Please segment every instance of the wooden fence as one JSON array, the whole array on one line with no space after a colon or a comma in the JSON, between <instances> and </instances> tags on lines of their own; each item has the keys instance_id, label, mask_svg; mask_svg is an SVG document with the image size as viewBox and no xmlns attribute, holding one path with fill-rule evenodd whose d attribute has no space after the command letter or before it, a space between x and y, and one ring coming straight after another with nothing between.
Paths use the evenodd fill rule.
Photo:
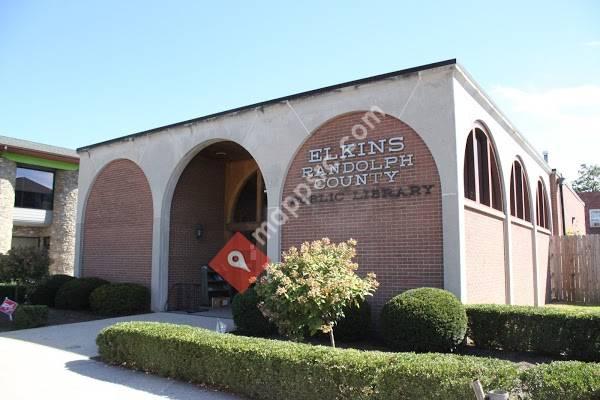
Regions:
<instances>
[{"instance_id":1,"label":"wooden fence","mask_svg":"<svg viewBox=\"0 0 600 400\"><path fill-rule=\"evenodd\" d=\"M587 304L600 304L600 235L589 235L585 236L571 236L553 237L551 241L549 258L551 278L551 291L552 299L557 301Z\"/></svg>"}]
</instances>

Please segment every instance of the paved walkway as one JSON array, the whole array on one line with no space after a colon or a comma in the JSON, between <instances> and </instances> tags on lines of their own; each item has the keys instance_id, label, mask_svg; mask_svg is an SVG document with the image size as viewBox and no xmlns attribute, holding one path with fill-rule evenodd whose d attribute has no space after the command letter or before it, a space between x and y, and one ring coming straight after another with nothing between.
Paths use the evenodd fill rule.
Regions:
<instances>
[{"instance_id":1,"label":"paved walkway","mask_svg":"<svg viewBox=\"0 0 600 400\"><path fill-rule=\"evenodd\" d=\"M218 319L211 317L170 313L155 313L130 317L116 318L9 332L0 334L0 399L23 400L42 399L55 400L128 400L149 399L198 400L233 400L241 398L232 395L209 390L188 384L108 365L89 358L97 355L95 339L101 329L117 322L135 320L169 322L202 327L215 330ZM221 319L230 329L234 323L228 319Z\"/></svg>"}]
</instances>

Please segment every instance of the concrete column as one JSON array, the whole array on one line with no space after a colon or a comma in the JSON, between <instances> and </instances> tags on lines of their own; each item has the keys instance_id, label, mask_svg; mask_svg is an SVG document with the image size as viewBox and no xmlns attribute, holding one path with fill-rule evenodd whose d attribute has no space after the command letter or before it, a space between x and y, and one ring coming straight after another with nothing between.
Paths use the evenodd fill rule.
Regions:
<instances>
[{"instance_id":1,"label":"concrete column","mask_svg":"<svg viewBox=\"0 0 600 400\"><path fill-rule=\"evenodd\" d=\"M13 225L13 213L15 198L16 163L3 157L0 157L0 253L5 253L11 249Z\"/></svg>"},{"instance_id":2,"label":"concrete column","mask_svg":"<svg viewBox=\"0 0 600 400\"><path fill-rule=\"evenodd\" d=\"M76 220L76 213L78 197L78 171L70 171L58 170L55 174L55 183L53 216L52 223L50 227L50 244L49 255L52 261L50 268L50 273L55 274L67 274L72 275L74 271Z\"/></svg>"},{"instance_id":3,"label":"concrete column","mask_svg":"<svg viewBox=\"0 0 600 400\"><path fill-rule=\"evenodd\" d=\"M168 295L169 240L170 217L166 216L163 218L155 213L153 221L152 269L151 288L151 310L157 312L167 311Z\"/></svg>"}]
</instances>

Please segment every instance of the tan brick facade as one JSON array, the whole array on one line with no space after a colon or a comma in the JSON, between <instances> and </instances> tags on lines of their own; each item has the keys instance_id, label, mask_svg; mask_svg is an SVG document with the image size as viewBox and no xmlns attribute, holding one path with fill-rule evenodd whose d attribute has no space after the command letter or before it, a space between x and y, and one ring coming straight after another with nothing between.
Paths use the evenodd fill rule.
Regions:
<instances>
[{"instance_id":1,"label":"tan brick facade","mask_svg":"<svg viewBox=\"0 0 600 400\"><path fill-rule=\"evenodd\" d=\"M407 289L422 286L443 287L443 255L440 181L435 163L428 149L417 133L413 129L397 119L385 115L369 132L366 140L377 140L403 136L405 146L404 153L413 154L414 165L401 169L395 182L353 186L345 189L344 200L331 202L317 201L301 207L296 218L292 218L282 229L282 250L297 246L305 241L328 237L334 241L341 241L353 238L358 241L358 259L361 273L374 271L381 285L373 300L376 311L391 297ZM351 136L353 125L362 123L363 112L353 112L328 121L313 133L298 151L289 169L282 196L292 195L297 185L307 181L302 176L302 168L307 166L309 150L324 147L339 148L341 137ZM410 186L419 187L423 185L432 185L427 195L423 189L417 194L410 195ZM341 190L331 189L313 190L314 194L326 197ZM382 161L384 155L375 155L375 161ZM368 195L369 199L360 199L364 194Z\"/></svg>"},{"instance_id":2,"label":"tan brick facade","mask_svg":"<svg viewBox=\"0 0 600 400\"><path fill-rule=\"evenodd\" d=\"M534 305L534 277L532 239L532 228L522 226L514 222L511 227L512 231L512 267L513 275L512 280L514 300L512 304L523 305Z\"/></svg>"},{"instance_id":3,"label":"tan brick facade","mask_svg":"<svg viewBox=\"0 0 600 400\"><path fill-rule=\"evenodd\" d=\"M549 257L550 235L542 232L537 232L537 248L539 283L538 292L539 290L539 298L545 303L550 302L550 280L549 261Z\"/></svg>"},{"instance_id":4,"label":"tan brick facade","mask_svg":"<svg viewBox=\"0 0 600 400\"><path fill-rule=\"evenodd\" d=\"M465 209L465 236L466 258L467 297L468 303L498 303L502 304L506 302L506 283L504 243L504 219L491 216L482 211ZM494 212L491 208L488 212Z\"/></svg>"},{"instance_id":5,"label":"tan brick facade","mask_svg":"<svg viewBox=\"0 0 600 400\"><path fill-rule=\"evenodd\" d=\"M82 276L103 278L113 282L132 282L150 286L151 279L153 214L152 197L147 179L141 169L132 161L120 159L110 163L100 172L91 189L85 210L82 255Z\"/></svg>"}]
</instances>

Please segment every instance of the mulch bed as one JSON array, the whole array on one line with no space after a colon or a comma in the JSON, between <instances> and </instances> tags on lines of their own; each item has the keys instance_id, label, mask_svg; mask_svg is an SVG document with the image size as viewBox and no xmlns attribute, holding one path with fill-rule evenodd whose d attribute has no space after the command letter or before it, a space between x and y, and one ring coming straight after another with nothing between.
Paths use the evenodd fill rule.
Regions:
<instances>
[{"instance_id":1,"label":"mulch bed","mask_svg":"<svg viewBox=\"0 0 600 400\"><path fill-rule=\"evenodd\" d=\"M48 324L45 326L66 324L89 321L106 318L92 313L88 311L63 310L61 309L49 308L48 319ZM4 314L0 314L0 332L12 331L12 324Z\"/></svg>"}]
</instances>

